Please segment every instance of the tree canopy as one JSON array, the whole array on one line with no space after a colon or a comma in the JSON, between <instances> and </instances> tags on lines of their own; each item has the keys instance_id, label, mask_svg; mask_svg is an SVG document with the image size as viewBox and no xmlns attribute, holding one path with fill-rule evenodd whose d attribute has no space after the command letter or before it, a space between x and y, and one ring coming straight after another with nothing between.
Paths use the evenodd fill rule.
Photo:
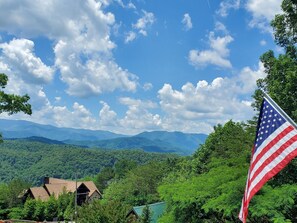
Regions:
<instances>
[{"instance_id":1,"label":"tree canopy","mask_svg":"<svg viewBox=\"0 0 297 223\"><path fill-rule=\"evenodd\" d=\"M271 24L274 31L275 40L278 45L284 48L284 54L280 54L276 56L274 52L270 50L262 55L260 58L265 68L267 75L264 79L259 79L257 83L258 87L264 89L293 120L297 121L297 50L296 46L297 40L297 0L284 0L282 3L282 13L275 16L274 20L272 20ZM255 106L259 110L262 98L261 90L256 90L254 97L256 99Z\"/></svg>"},{"instance_id":2,"label":"tree canopy","mask_svg":"<svg viewBox=\"0 0 297 223\"><path fill-rule=\"evenodd\" d=\"M17 95L13 94L8 94L6 93L2 90L0 90L0 113L6 112L10 115L15 114L13 113L23 112L26 114L31 115L32 113L31 106L28 102L30 98L27 94L22 96ZM0 73L0 86L3 90L5 88L8 82L8 77L5 73ZM2 143L2 136L0 133L0 139Z\"/></svg>"},{"instance_id":3,"label":"tree canopy","mask_svg":"<svg viewBox=\"0 0 297 223\"><path fill-rule=\"evenodd\" d=\"M20 96L13 94L8 94L1 90L0 93L0 113L6 112L10 115L15 114L13 113L23 112L26 114L31 115L32 113L31 106L28 101L29 101L30 97L26 94L27 95ZM6 86L8 81L8 78L6 74L0 73L0 86L3 90Z\"/></svg>"}]
</instances>

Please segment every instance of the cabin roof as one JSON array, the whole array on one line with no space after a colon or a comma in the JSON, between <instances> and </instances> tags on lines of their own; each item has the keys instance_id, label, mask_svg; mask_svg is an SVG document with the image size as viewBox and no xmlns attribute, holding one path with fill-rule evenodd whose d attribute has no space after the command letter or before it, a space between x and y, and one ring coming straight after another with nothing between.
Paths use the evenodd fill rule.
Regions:
<instances>
[{"instance_id":1,"label":"cabin roof","mask_svg":"<svg viewBox=\"0 0 297 223\"><path fill-rule=\"evenodd\" d=\"M100 191L98 189L94 183L94 182L90 181L74 182L76 181L65 180L56 178L52 178L46 177L44 182L45 182L43 186L41 187L33 187L28 190L29 192L30 190L32 194L35 199L48 200L49 196L53 195L57 198L64 192L69 192L73 193L76 191L76 187L79 191L80 188L86 188L89 192L89 196L91 196L95 191L100 195L101 195Z\"/></svg>"},{"instance_id":2,"label":"cabin roof","mask_svg":"<svg viewBox=\"0 0 297 223\"><path fill-rule=\"evenodd\" d=\"M47 200L49 197L48 193L47 192L44 187L33 187L29 189L29 190L34 198L35 199L39 199L43 201Z\"/></svg>"},{"instance_id":3,"label":"cabin roof","mask_svg":"<svg viewBox=\"0 0 297 223\"><path fill-rule=\"evenodd\" d=\"M164 202L158 202L156 203L150 204L148 205L151 213L152 213L151 223L157 223L158 218L162 215L165 209L166 205L166 203ZM143 206L136 206L130 211L128 215L132 212L134 212L137 216L138 218L141 217L143 210L146 205L141 205Z\"/></svg>"}]
</instances>

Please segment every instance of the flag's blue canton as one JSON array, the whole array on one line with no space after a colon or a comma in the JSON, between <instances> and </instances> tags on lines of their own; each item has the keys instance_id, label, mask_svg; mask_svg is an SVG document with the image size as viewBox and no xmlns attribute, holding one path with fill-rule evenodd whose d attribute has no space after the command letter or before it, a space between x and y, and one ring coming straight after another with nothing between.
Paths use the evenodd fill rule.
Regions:
<instances>
[{"instance_id":1,"label":"flag's blue canton","mask_svg":"<svg viewBox=\"0 0 297 223\"><path fill-rule=\"evenodd\" d=\"M277 111L277 110L272 107L269 102L264 99L263 105L262 106L262 110L260 116L260 120L258 124L257 134L255 144L255 148L254 153L257 149L273 132L285 122L285 120Z\"/></svg>"}]
</instances>

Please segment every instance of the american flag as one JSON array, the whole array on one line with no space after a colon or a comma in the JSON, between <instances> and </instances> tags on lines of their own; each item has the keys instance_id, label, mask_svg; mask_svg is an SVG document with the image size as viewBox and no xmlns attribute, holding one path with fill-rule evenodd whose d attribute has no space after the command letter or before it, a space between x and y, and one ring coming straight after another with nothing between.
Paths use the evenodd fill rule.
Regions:
<instances>
[{"instance_id":1,"label":"american flag","mask_svg":"<svg viewBox=\"0 0 297 223\"><path fill-rule=\"evenodd\" d=\"M248 213L248 209L249 203L252 198L270 178L274 176L288 164L293 158L297 156L297 130L296 125L290 118L266 93L262 104L259 117L256 136L252 154L250 166L247 179L246 186L241 208L239 215L239 219L244 223L245 223Z\"/></svg>"}]
</instances>

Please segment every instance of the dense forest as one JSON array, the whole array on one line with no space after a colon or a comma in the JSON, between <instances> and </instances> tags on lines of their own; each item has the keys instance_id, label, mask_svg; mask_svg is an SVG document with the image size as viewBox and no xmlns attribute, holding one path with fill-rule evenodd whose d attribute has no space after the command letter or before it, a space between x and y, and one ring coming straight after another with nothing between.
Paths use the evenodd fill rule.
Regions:
<instances>
[{"instance_id":1,"label":"dense forest","mask_svg":"<svg viewBox=\"0 0 297 223\"><path fill-rule=\"evenodd\" d=\"M172 157L177 157L177 155L157 153L147 153L140 150L108 150L80 148L76 146L48 144L44 143L24 140L4 140L4 142L0 144L0 182L8 182L14 179L19 178L25 181L29 182L33 185L39 185L42 181L44 176L50 176L65 179L74 179L76 173L79 179L88 176L93 176L100 172L105 167L113 167L118 160L132 160L137 164L143 164L152 160L157 161L162 161Z\"/></svg>"},{"instance_id":2,"label":"dense forest","mask_svg":"<svg viewBox=\"0 0 297 223\"><path fill-rule=\"evenodd\" d=\"M57 199L52 198L46 202L42 202L28 199L24 205L18 197L19 193L28 186L27 181L37 184L41 175L47 174L55 177L72 178L77 167L80 176L94 181L103 194L103 199L78 207L78 222L110 223L127 223L126 214L133 206L148 204L159 201L166 201L166 210L158 223L190 223L239 222L238 215L244 190L256 128L257 117L245 123L238 123L231 120L223 125L216 125L204 144L199 147L193 156L183 157L145 153L138 151L96 151L65 146L47 145L39 143L27 143L19 141L6 141L1 146L1 165L0 204L0 218L18 218L40 220L51 220L55 215L60 219L73 220L73 195L65 194ZM267 76L257 81L258 89L253 96L255 109L259 110L263 96L259 88L264 89L285 111L293 120L297 122L297 28L297 2L292 0L284 0L282 4L283 12L272 21L276 43L283 48L284 53L276 56L271 50L263 54L260 59L264 65ZM251 200L249 211L248 222L265 223L297 222L297 161L295 158L288 166L267 183ZM12 177L23 177L26 181ZM142 218L140 222L150 222ZM12 166L18 169L17 172Z\"/></svg>"}]
</instances>

